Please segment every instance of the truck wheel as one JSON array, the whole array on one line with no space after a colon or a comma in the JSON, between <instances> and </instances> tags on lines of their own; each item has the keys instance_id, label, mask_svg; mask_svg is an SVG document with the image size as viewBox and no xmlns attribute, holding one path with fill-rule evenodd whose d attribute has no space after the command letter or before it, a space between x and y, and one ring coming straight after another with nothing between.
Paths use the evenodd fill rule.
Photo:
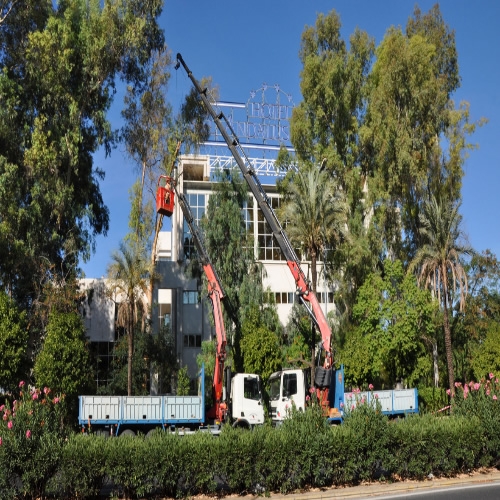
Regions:
<instances>
[{"instance_id":1,"label":"truck wheel","mask_svg":"<svg viewBox=\"0 0 500 500\"><path fill-rule=\"evenodd\" d=\"M233 428L238 428L250 430L251 428L250 424L248 422L244 421L237 421L233 423Z\"/></svg>"},{"instance_id":2,"label":"truck wheel","mask_svg":"<svg viewBox=\"0 0 500 500\"><path fill-rule=\"evenodd\" d=\"M124 431L120 432L119 436L135 436L136 434L133 430L129 429L125 429Z\"/></svg>"},{"instance_id":3,"label":"truck wheel","mask_svg":"<svg viewBox=\"0 0 500 500\"><path fill-rule=\"evenodd\" d=\"M146 438L150 438L155 435L158 431L158 429L154 428L156 429L151 429L147 432L146 437Z\"/></svg>"}]
</instances>

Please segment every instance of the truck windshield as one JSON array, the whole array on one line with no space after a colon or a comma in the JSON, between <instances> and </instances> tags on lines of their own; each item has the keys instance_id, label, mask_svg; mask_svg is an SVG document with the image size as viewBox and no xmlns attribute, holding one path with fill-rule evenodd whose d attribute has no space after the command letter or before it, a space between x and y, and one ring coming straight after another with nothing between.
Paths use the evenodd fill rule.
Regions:
<instances>
[{"instance_id":1,"label":"truck windshield","mask_svg":"<svg viewBox=\"0 0 500 500\"><path fill-rule=\"evenodd\" d=\"M244 382L244 396L246 399L257 400L261 400L261 394L259 380L257 377L245 377Z\"/></svg>"},{"instance_id":2,"label":"truck windshield","mask_svg":"<svg viewBox=\"0 0 500 500\"><path fill-rule=\"evenodd\" d=\"M269 396L270 400L273 401L278 400L280 397L280 383L281 379L279 376L274 378L270 379L270 383Z\"/></svg>"}]
</instances>

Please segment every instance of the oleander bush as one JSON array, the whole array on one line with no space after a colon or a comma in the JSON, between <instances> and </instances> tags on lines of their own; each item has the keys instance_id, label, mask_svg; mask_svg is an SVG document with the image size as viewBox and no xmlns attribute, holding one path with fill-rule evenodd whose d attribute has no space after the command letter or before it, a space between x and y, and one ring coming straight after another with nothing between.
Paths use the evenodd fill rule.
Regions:
<instances>
[{"instance_id":1,"label":"oleander bush","mask_svg":"<svg viewBox=\"0 0 500 500\"><path fill-rule=\"evenodd\" d=\"M60 427L58 402L42 391L26 390L20 403L3 407L0 413L0 498L95 498L102 494L122 498L186 498L201 494L220 497L245 494L266 495L272 492L288 493L305 489L357 484L363 481L391 481L455 475L483 466L497 465L500 438L499 409L493 381L485 382L483 393L473 384L473 396L469 384L465 399L459 387L453 410L449 415L416 415L391 421L383 415L375 401L372 406L359 401L354 409L346 409L343 425L330 426L316 404L303 412L292 410L289 418L278 429L266 424L250 431L226 426L218 437L202 432L181 436L168 431L139 436L104 437L92 434L74 434L67 436Z\"/></svg>"},{"instance_id":2,"label":"oleander bush","mask_svg":"<svg viewBox=\"0 0 500 500\"><path fill-rule=\"evenodd\" d=\"M467 384L463 385L459 382L455 382L455 394L453 410L454 415L460 415L470 419L477 418L482 431L481 436L481 457L480 464L486 466L491 465L496 466L500 466L500 412L499 408L500 402L500 380L491 372L488 377L483 379L479 382L472 381Z\"/></svg>"},{"instance_id":3,"label":"oleander bush","mask_svg":"<svg viewBox=\"0 0 500 500\"><path fill-rule=\"evenodd\" d=\"M42 390L34 387L28 387L22 380L19 384L18 398L12 400L8 400L0 406L0 497L11 498L21 496L28 498L39 498L44 496L48 482L56 473L59 467L68 431L64 424L65 409L63 396L53 396L50 389L46 387Z\"/></svg>"},{"instance_id":4,"label":"oleander bush","mask_svg":"<svg viewBox=\"0 0 500 500\"><path fill-rule=\"evenodd\" d=\"M394 477L400 479L413 479L422 480L431 474L435 476L448 476L463 472L468 472L475 468L477 458L480 452L481 432L479 422L477 418L470 419L458 416L453 417L426 415L422 416L413 416L393 422L388 428L390 433L391 471Z\"/></svg>"}]
</instances>

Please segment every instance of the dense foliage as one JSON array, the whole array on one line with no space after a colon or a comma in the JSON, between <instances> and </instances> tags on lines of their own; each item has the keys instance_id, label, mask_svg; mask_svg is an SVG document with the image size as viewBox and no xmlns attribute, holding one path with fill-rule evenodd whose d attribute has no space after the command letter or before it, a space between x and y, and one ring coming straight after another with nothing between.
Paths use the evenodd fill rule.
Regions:
<instances>
[{"instance_id":1,"label":"dense foliage","mask_svg":"<svg viewBox=\"0 0 500 500\"><path fill-rule=\"evenodd\" d=\"M145 498L185 498L200 494L224 496L248 494L267 495L274 492L287 493L306 489L356 485L366 481L422 480L428 476L448 477L497 464L500 434L498 402L496 398L499 383L493 376L485 382L468 385L468 396L458 402L452 416L417 415L390 422L375 405L357 402L355 409L346 411L343 425L330 426L317 405L309 406L305 412L292 411L281 427L262 426L251 431L225 426L218 438L204 431L181 437L173 433L159 431L148 436L108 438L92 434L75 434L64 440L58 422L58 407L62 403L47 390L23 390L23 398L12 407L2 407L0 412L7 417L0 421L0 492L5 496L39 497L50 495L84 498L92 498L99 494L104 486L115 495Z\"/></svg>"},{"instance_id":2,"label":"dense foliage","mask_svg":"<svg viewBox=\"0 0 500 500\"><path fill-rule=\"evenodd\" d=\"M164 46L164 35L156 22L164 3L160 0L145 1L139 0L66 0L58 2L47 0L3 1L0 6L0 186L0 286L26 314L29 339L26 358L32 362L44 339L48 312L78 275L80 262L89 258L97 235L106 233L109 226L109 212L103 200L99 184L105 173L94 161L94 155L100 147L109 155L119 138L107 116L116 93L116 80L120 79L132 89L140 89L145 83L145 68L153 53ZM24 342L23 335L19 335L18 344ZM19 363L13 357L13 370Z\"/></svg>"}]
</instances>

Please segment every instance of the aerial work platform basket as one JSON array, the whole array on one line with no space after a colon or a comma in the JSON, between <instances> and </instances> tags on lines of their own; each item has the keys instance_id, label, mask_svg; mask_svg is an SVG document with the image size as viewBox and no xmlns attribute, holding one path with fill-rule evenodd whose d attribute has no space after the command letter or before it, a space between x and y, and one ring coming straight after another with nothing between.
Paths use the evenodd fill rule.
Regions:
<instances>
[{"instance_id":1,"label":"aerial work platform basket","mask_svg":"<svg viewBox=\"0 0 500 500\"><path fill-rule=\"evenodd\" d=\"M156 207L157 213L161 215L165 215L169 217L173 214L174 206L174 180L171 176L161 175L158 180L156 196Z\"/></svg>"}]
</instances>

